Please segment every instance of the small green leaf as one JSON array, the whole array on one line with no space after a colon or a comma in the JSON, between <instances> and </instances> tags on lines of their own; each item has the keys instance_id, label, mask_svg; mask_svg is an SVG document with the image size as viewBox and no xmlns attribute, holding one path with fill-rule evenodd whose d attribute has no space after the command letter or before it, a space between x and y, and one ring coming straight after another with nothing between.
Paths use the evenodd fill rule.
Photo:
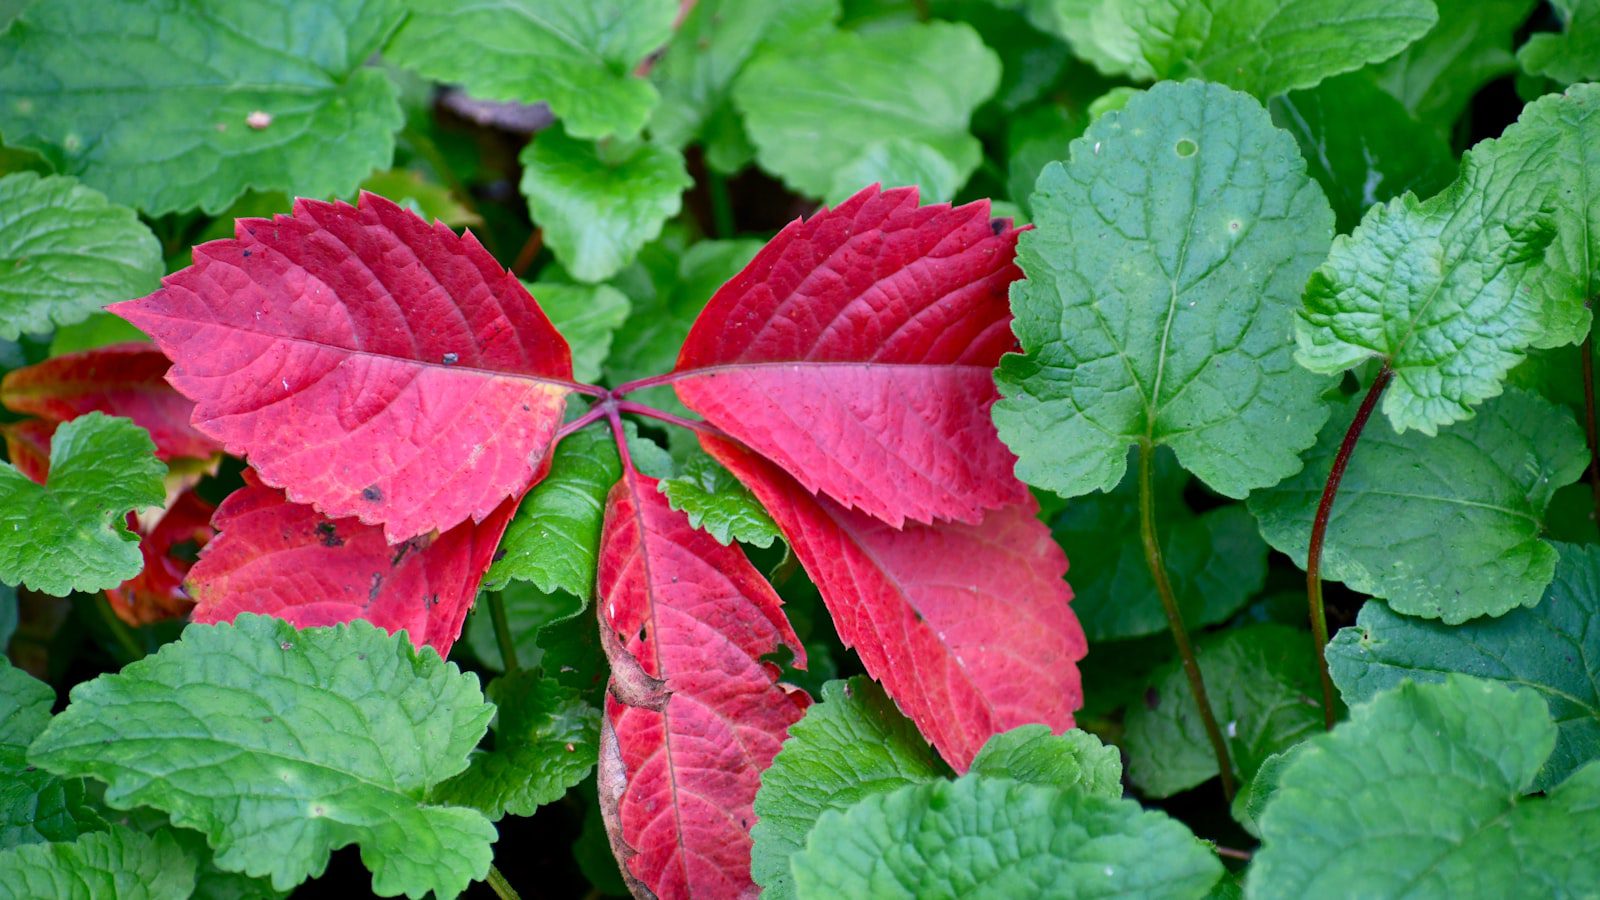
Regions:
<instances>
[{"instance_id":1,"label":"small green leaf","mask_svg":"<svg viewBox=\"0 0 1600 900\"><path fill-rule=\"evenodd\" d=\"M546 626L578 616L587 606L586 602L563 590L549 592L541 591L531 583L512 578L498 589L499 599L505 608L519 663L522 667L531 668L541 665L543 650L538 639L540 631ZM492 670L503 672L506 668L493 627L487 599L481 594L465 625L464 638L480 662Z\"/></svg>"},{"instance_id":2,"label":"small green leaf","mask_svg":"<svg viewBox=\"0 0 1600 900\"><path fill-rule=\"evenodd\" d=\"M1350 460L1330 515L1321 565L1321 577L1386 600L1398 612L1455 623L1536 604L1555 571L1557 553L1541 536L1543 514L1555 490L1578 479L1587 464L1583 436L1568 412L1531 393L1512 389L1478 409L1475 417L1428 438L1415 431L1397 435L1380 416L1368 423ZM1333 459L1359 402L1352 396L1330 422L1317 446L1307 454L1305 469L1282 484L1252 494L1249 504L1268 542L1304 567L1314 515Z\"/></svg>"},{"instance_id":3,"label":"small green leaf","mask_svg":"<svg viewBox=\"0 0 1600 900\"><path fill-rule=\"evenodd\" d=\"M524 169L521 185L534 221L544 230L545 240L565 268L578 280L592 282L609 278L633 260L643 246L661 233L662 224L680 210L682 192L691 185L681 153L660 145L641 143L628 148L612 148L603 155L598 145L570 138L557 128L541 132L519 156Z\"/></svg>"},{"instance_id":4,"label":"small green leaf","mask_svg":"<svg viewBox=\"0 0 1600 900\"><path fill-rule=\"evenodd\" d=\"M1560 730L1556 748L1534 782L1535 789L1548 790L1590 760L1600 758L1600 548L1557 544L1560 557L1554 579L1537 606L1457 626L1401 616L1381 604L1365 604L1355 626L1342 629L1327 648L1328 666L1347 704L1363 703L1407 680L1436 683L1455 671L1534 692L1548 704Z\"/></svg>"},{"instance_id":5,"label":"small green leaf","mask_svg":"<svg viewBox=\"0 0 1600 900\"><path fill-rule=\"evenodd\" d=\"M171 835L159 832L150 836L121 826L111 830L87 834L70 843L32 844L0 853L0 898L7 900L100 900L105 897L120 900L187 900L195 890L195 866Z\"/></svg>"},{"instance_id":6,"label":"small green leaf","mask_svg":"<svg viewBox=\"0 0 1600 900\"><path fill-rule=\"evenodd\" d=\"M423 803L429 789L462 771L493 713L471 677L426 649L417 652L403 635L392 636L364 622L300 631L280 620L244 614L230 624L191 627L156 654L76 688L68 706L30 748L29 761L56 774L93 777L106 783L106 803L120 810L149 805L168 813L175 825L204 831L222 869L271 878L274 888L286 889L323 872L334 848L359 843L377 894L454 895L487 874L496 829L476 810Z\"/></svg>"},{"instance_id":7,"label":"small green leaf","mask_svg":"<svg viewBox=\"0 0 1600 900\"><path fill-rule=\"evenodd\" d=\"M103 195L65 177L44 177L25 172L0 177L0 339L13 339L26 332L46 332L53 327L81 321L105 304L141 296L157 288L163 270L159 243L132 210L112 204Z\"/></svg>"},{"instance_id":8,"label":"small green leaf","mask_svg":"<svg viewBox=\"0 0 1600 900\"><path fill-rule=\"evenodd\" d=\"M1065 790L1118 800L1123 794L1121 756L1116 747L1106 745L1089 733L1077 729L1055 736L1044 724L1023 726L992 736L974 758L970 768L971 773L993 778L1007 778L1024 783L1050 786Z\"/></svg>"},{"instance_id":9,"label":"small green leaf","mask_svg":"<svg viewBox=\"0 0 1600 900\"><path fill-rule=\"evenodd\" d=\"M687 513L692 527L704 529L725 546L735 540L763 548L769 547L780 535L770 516L750 492L727 470L703 452L695 452L683 463L683 475L660 482L660 492L665 494L672 508Z\"/></svg>"},{"instance_id":10,"label":"small green leaf","mask_svg":"<svg viewBox=\"0 0 1600 900\"><path fill-rule=\"evenodd\" d=\"M1255 855L1247 885L1248 897L1438 896L1442 897L1583 896L1600 882L1600 857L1591 851L1600 837L1600 764L1590 764L1541 799L1525 797L1556 741L1556 726L1537 694L1454 674L1439 684L1406 683L1352 709L1350 722L1312 740L1285 768L1259 822L1264 845Z\"/></svg>"},{"instance_id":11,"label":"small green leaf","mask_svg":"<svg viewBox=\"0 0 1600 900\"><path fill-rule=\"evenodd\" d=\"M968 25L937 22L864 32L836 31L819 41L777 48L753 58L733 86L733 102L741 113L761 166L804 195L837 200L879 180L889 184L914 176L937 175L937 183L921 183L926 202L948 200L978 166L982 153L979 141L968 132L972 112L997 89L1001 63Z\"/></svg>"},{"instance_id":12,"label":"small green leaf","mask_svg":"<svg viewBox=\"0 0 1600 900\"><path fill-rule=\"evenodd\" d=\"M9 144L41 152L57 172L75 176L117 201L154 214L199 208L214 215L249 188L317 197L348 196L373 169L388 166L402 118L395 87L381 69L364 67L405 13L399 0L272 0L201 6L179 0L85 0L74 3L35 3L0 38L0 83L8 86L0 108L0 129Z\"/></svg>"},{"instance_id":13,"label":"small green leaf","mask_svg":"<svg viewBox=\"0 0 1600 900\"><path fill-rule=\"evenodd\" d=\"M584 599L592 592L606 494L621 476L621 468L611 434L603 428L585 428L566 437L557 445L548 473L523 500L502 541L495 561L486 577L486 586L495 590L512 580L529 582L545 593L560 591Z\"/></svg>"},{"instance_id":14,"label":"small green leaf","mask_svg":"<svg viewBox=\"0 0 1600 900\"><path fill-rule=\"evenodd\" d=\"M1517 59L1525 71L1567 84L1600 79L1600 0L1550 0L1565 27L1561 33L1542 33L1533 35L1518 52Z\"/></svg>"},{"instance_id":15,"label":"small green leaf","mask_svg":"<svg viewBox=\"0 0 1600 900\"><path fill-rule=\"evenodd\" d=\"M588 383L597 380L611 348L614 334L629 315L630 307L627 297L609 285L574 285L551 283L524 284L572 348L574 378Z\"/></svg>"},{"instance_id":16,"label":"small green leaf","mask_svg":"<svg viewBox=\"0 0 1600 900\"><path fill-rule=\"evenodd\" d=\"M1312 444L1328 410L1319 396L1329 380L1296 371L1288 332L1305 278L1326 255L1334 217L1289 135L1273 127L1265 110L1252 98L1215 84L1161 84L1093 123L1071 147L1069 159L1046 167L1031 201L1037 227L1020 238L1018 262L1029 279L1013 288L1014 329L1025 353L1004 356L995 376L1003 398L993 409L1000 435L1018 456L1017 475L1029 483L1069 497L1114 488L1122 479L1130 445L1167 444L1184 467L1220 493L1236 498L1299 471L1299 452Z\"/></svg>"},{"instance_id":17,"label":"small green leaf","mask_svg":"<svg viewBox=\"0 0 1600 900\"><path fill-rule=\"evenodd\" d=\"M482 218L463 203L444 185L428 180L419 170L396 168L373 173L361 182L359 190L378 194L389 199L429 221L439 220L453 228L484 225ZM349 202L356 202L358 198L350 197Z\"/></svg>"},{"instance_id":18,"label":"small green leaf","mask_svg":"<svg viewBox=\"0 0 1600 900\"><path fill-rule=\"evenodd\" d=\"M570 135L587 139L636 134L645 123L658 97L654 87L632 73L639 63L669 40L678 6L673 0L585 0L576 4L559 0L489 0L464 7L450 0L407 0L411 15L385 51L386 58L435 80L460 84L480 99L548 104Z\"/></svg>"},{"instance_id":19,"label":"small green leaf","mask_svg":"<svg viewBox=\"0 0 1600 900\"><path fill-rule=\"evenodd\" d=\"M166 465L154 456L155 447L147 432L127 420L90 412L59 427L53 436L47 485L36 484L8 463L0 463L0 580L61 597L75 590L91 592L113 588L140 572L143 564L136 536L128 531L125 520L128 511L164 505Z\"/></svg>"},{"instance_id":20,"label":"small green leaf","mask_svg":"<svg viewBox=\"0 0 1600 900\"><path fill-rule=\"evenodd\" d=\"M0 652L0 851L22 844L71 840L83 833L105 828L103 819L86 798L81 779L62 779L26 764L26 748L47 726L55 696L50 687L11 666L4 654ZM15 602L0 596L0 604Z\"/></svg>"},{"instance_id":21,"label":"small green leaf","mask_svg":"<svg viewBox=\"0 0 1600 900\"><path fill-rule=\"evenodd\" d=\"M1513 71L1517 65L1511 49L1515 35L1539 0L1432 0L1438 8L1438 22L1431 30L1391 59L1370 67L1376 82L1415 116L1441 133L1448 133L1479 90L1491 81Z\"/></svg>"}]
</instances>

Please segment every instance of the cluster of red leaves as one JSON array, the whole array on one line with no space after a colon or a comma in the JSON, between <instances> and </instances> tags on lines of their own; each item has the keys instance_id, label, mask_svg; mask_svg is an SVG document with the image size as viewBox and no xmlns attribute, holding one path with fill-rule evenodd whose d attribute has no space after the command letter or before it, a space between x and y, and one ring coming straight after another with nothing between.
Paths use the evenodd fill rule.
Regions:
<instances>
[{"instance_id":1,"label":"cluster of red leaves","mask_svg":"<svg viewBox=\"0 0 1600 900\"><path fill-rule=\"evenodd\" d=\"M777 595L740 552L695 529L628 460L618 413L641 409L619 398L645 384L672 383L683 402L702 416L701 443L764 503L818 588L842 638L953 766L964 769L988 735L1029 722L1065 729L1082 700L1076 665L1086 649L1063 577L1066 565L990 423L993 366L1013 345L1007 301L1017 232L979 205L918 207L915 191L871 189L808 220L793 222L707 303L672 373L611 389L573 383L569 348L530 295L476 242L368 194L358 205L298 201L293 216L239 221L236 239L207 244L155 294L113 309L151 335L175 363L167 380L194 403L193 427L253 465L248 485L224 503L213 522L220 531L190 575L201 622L254 610L308 626L362 617L447 653L516 504L545 474L569 393L588 394L617 433L624 474L607 499L595 601L612 670L600 761L602 805L619 859L635 884L661 896L750 894L749 835L758 780L809 698L782 685L765 656L785 644L804 662Z\"/></svg>"}]
</instances>

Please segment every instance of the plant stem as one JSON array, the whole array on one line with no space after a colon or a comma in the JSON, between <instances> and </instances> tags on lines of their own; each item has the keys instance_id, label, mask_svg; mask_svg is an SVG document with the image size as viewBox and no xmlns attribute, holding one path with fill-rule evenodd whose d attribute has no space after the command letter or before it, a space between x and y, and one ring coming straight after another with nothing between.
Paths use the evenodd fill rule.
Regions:
<instances>
[{"instance_id":1,"label":"plant stem","mask_svg":"<svg viewBox=\"0 0 1600 900\"><path fill-rule=\"evenodd\" d=\"M1594 351L1592 329L1581 345L1582 358L1581 362L1585 405L1585 433L1590 455L1589 475L1596 522L1600 525L1600 438L1597 438L1597 424L1593 356Z\"/></svg>"},{"instance_id":2,"label":"plant stem","mask_svg":"<svg viewBox=\"0 0 1600 900\"><path fill-rule=\"evenodd\" d=\"M498 868L491 863L486 881L487 884L501 900L520 900L518 894Z\"/></svg>"},{"instance_id":3,"label":"plant stem","mask_svg":"<svg viewBox=\"0 0 1600 900\"><path fill-rule=\"evenodd\" d=\"M715 235L719 239L732 238L736 230L735 219L725 177L708 169L707 186Z\"/></svg>"},{"instance_id":4,"label":"plant stem","mask_svg":"<svg viewBox=\"0 0 1600 900\"><path fill-rule=\"evenodd\" d=\"M529 236L520 249L510 268L513 274L522 278L541 250L544 242L542 230L535 226L530 232Z\"/></svg>"},{"instance_id":5,"label":"plant stem","mask_svg":"<svg viewBox=\"0 0 1600 900\"><path fill-rule=\"evenodd\" d=\"M1154 445L1146 439L1139 450L1139 488L1141 533L1146 559L1166 616L1205 730L1217 761L1225 797L1231 803L1236 792L1235 779L1226 742L1216 720L1195 654L1182 619L1182 615L1168 577L1156 529L1153 484Z\"/></svg>"},{"instance_id":6,"label":"plant stem","mask_svg":"<svg viewBox=\"0 0 1600 900\"><path fill-rule=\"evenodd\" d=\"M620 412L631 413L653 419L698 433L707 434L714 437L727 438L726 433L712 425L702 421L689 419L643 404L630 401L616 401L616 407Z\"/></svg>"},{"instance_id":7,"label":"plant stem","mask_svg":"<svg viewBox=\"0 0 1600 900\"><path fill-rule=\"evenodd\" d=\"M1394 374L1386 360L1369 388L1348 429L1333 461L1314 519L1307 556L1307 586L1310 618L1323 695L1325 727L1331 730L1335 723L1335 694L1325 656L1328 632L1320 575L1320 562L1333 504L1344 473L1357 442L1381 394Z\"/></svg>"},{"instance_id":8,"label":"plant stem","mask_svg":"<svg viewBox=\"0 0 1600 900\"><path fill-rule=\"evenodd\" d=\"M511 630L503 599L499 591L490 591L488 595L489 610L497 644L502 656L504 671L509 674L520 670L514 637Z\"/></svg>"}]
</instances>

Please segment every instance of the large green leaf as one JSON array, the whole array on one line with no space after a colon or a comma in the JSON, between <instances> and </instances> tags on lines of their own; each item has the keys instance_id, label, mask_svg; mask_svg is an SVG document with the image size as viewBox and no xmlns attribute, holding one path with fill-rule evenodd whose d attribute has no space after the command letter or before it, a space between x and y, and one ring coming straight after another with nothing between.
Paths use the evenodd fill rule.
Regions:
<instances>
[{"instance_id":1,"label":"large green leaf","mask_svg":"<svg viewBox=\"0 0 1600 900\"><path fill-rule=\"evenodd\" d=\"M611 434L603 428L584 428L566 437L556 446L548 475L524 498L507 531L484 582L493 589L513 580L529 582L545 593L560 591L584 599L592 593L606 494L621 476L621 468Z\"/></svg>"},{"instance_id":2,"label":"large green leaf","mask_svg":"<svg viewBox=\"0 0 1600 900\"><path fill-rule=\"evenodd\" d=\"M641 61L668 41L679 5L672 0L486 0L465 6L448 0L405 0L411 15L389 45L385 57L437 80L461 84L479 98L529 103L545 101L571 135L587 138L634 134L644 125L657 98L656 90L632 72Z\"/></svg>"},{"instance_id":3,"label":"large green leaf","mask_svg":"<svg viewBox=\"0 0 1600 900\"><path fill-rule=\"evenodd\" d=\"M1550 0L1565 24L1561 33L1542 33L1533 35L1518 52L1518 61L1527 72L1567 83L1572 83L1600 79L1600 0Z\"/></svg>"},{"instance_id":4,"label":"large green leaf","mask_svg":"<svg viewBox=\"0 0 1600 900\"><path fill-rule=\"evenodd\" d=\"M77 176L117 201L155 214L197 207L217 214L248 189L321 197L349 195L366 175L389 164L402 118L394 86L381 69L363 67L404 15L401 0L254 0L248 3L198 4L184 0L79 0L65 3L36 3L0 37L0 83L8 86L0 106L0 131L11 145L39 151L60 173Z\"/></svg>"},{"instance_id":5,"label":"large green leaf","mask_svg":"<svg viewBox=\"0 0 1600 900\"><path fill-rule=\"evenodd\" d=\"M42 177L25 171L0 178L0 338L13 339L25 332L45 332L56 326L80 321L105 304L144 295L157 287L163 266L158 241L131 210L111 204L103 195L65 177Z\"/></svg>"},{"instance_id":6,"label":"large green leaf","mask_svg":"<svg viewBox=\"0 0 1600 900\"><path fill-rule=\"evenodd\" d=\"M90 592L113 588L140 572L143 563L136 536L128 531L125 519L128 511L164 505L166 465L154 456L155 447L147 432L125 419L107 417L96 411L62 425L53 435L47 484L38 485L9 463L0 463L0 559L0 581L63 597L74 590Z\"/></svg>"},{"instance_id":7,"label":"large green leaf","mask_svg":"<svg viewBox=\"0 0 1600 900\"><path fill-rule=\"evenodd\" d=\"M1483 85L1514 70L1517 65L1511 49L1515 35L1539 0L1432 0L1438 8L1438 22L1428 33L1392 58L1371 68L1376 80L1410 112L1439 131L1448 131Z\"/></svg>"},{"instance_id":8,"label":"large green leaf","mask_svg":"<svg viewBox=\"0 0 1600 900\"><path fill-rule=\"evenodd\" d=\"M686 458L681 476L661 481L659 486L672 508L687 513L692 526L703 529L725 545L735 540L764 548L769 547L780 536L776 525L760 502L727 470L705 453L696 451Z\"/></svg>"},{"instance_id":9,"label":"large green leaf","mask_svg":"<svg viewBox=\"0 0 1600 900\"><path fill-rule=\"evenodd\" d=\"M87 834L70 843L33 844L0 853L0 898L7 900L111 900L187 900L195 890L195 864L169 833L148 835L121 826L111 830Z\"/></svg>"},{"instance_id":10,"label":"large green leaf","mask_svg":"<svg viewBox=\"0 0 1600 900\"><path fill-rule=\"evenodd\" d=\"M610 285L576 285L552 283L534 283L525 285L571 347L574 378L591 383L599 378L604 364L610 352L614 333L628 317L630 307L627 297Z\"/></svg>"},{"instance_id":11,"label":"large green leaf","mask_svg":"<svg viewBox=\"0 0 1600 900\"><path fill-rule=\"evenodd\" d=\"M803 194L836 202L877 181L889 185L920 183L926 200L948 200L981 162L981 145L969 132L970 114L997 89L1000 61L965 24L936 22L861 33L839 30L816 42L776 48L753 58L735 83L732 100L743 116L760 165Z\"/></svg>"},{"instance_id":12,"label":"large green leaf","mask_svg":"<svg viewBox=\"0 0 1600 900\"><path fill-rule=\"evenodd\" d=\"M1406 683L1352 710L1350 722L1310 742L1284 769L1259 821L1264 845L1255 855L1246 888L1249 898L1340 898L1356 896L1505 897L1586 896L1600 883L1600 857L1592 849L1600 839L1600 764L1590 764L1541 799L1524 797L1556 741L1556 728L1543 701L1534 693L1453 675L1440 684Z\"/></svg>"},{"instance_id":13,"label":"large green leaf","mask_svg":"<svg viewBox=\"0 0 1600 900\"><path fill-rule=\"evenodd\" d=\"M1067 162L1046 167L1031 202L1037 227L1020 238L1018 262L1029 279L1013 289L1014 329L1026 354L1004 356L996 376L1003 398L993 409L1000 435L1018 456L1017 474L1024 480L1068 497L1112 488L1122 480L1129 445L1167 444L1183 466L1222 494L1239 497L1294 473L1328 412L1319 395L1329 380L1298 370L1291 356L1290 322L1306 277L1327 253L1334 217L1289 135L1273 127L1267 112L1253 98L1214 84L1160 84L1097 120L1071 147Z\"/></svg>"},{"instance_id":14,"label":"large green leaf","mask_svg":"<svg viewBox=\"0 0 1600 900\"><path fill-rule=\"evenodd\" d=\"M1364 702L1408 679L1420 682L1442 681L1452 671L1489 679L1538 694L1548 704L1560 730L1557 745L1533 784L1538 790L1551 788L1589 760L1600 759L1600 548L1557 544L1560 555L1555 578L1536 607L1513 610L1502 617L1453 626L1398 615L1381 604L1365 604L1355 626L1342 629L1327 648L1328 666L1347 704Z\"/></svg>"},{"instance_id":15,"label":"large green leaf","mask_svg":"<svg viewBox=\"0 0 1600 900\"><path fill-rule=\"evenodd\" d=\"M102 829L105 822L86 797L81 779L63 779L26 764L26 748L48 724L55 696L50 687L11 666L4 654L0 652L0 851L20 844L72 840L82 833Z\"/></svg>"},{"instance_id":16,"label":"large green leaf","mask_svg":"<svg viewBox=\"0 0 1600 900\"><path fill-rule=\"evenodd\" d=\"M423 802L429 789L463 770L493 713L470 674L364 622L300 631L280 620L245 614L230 624L188 627L181 640L113 675L104 675L75 689L70 706L53 720L29 751L31 763L62 775L93 777L106 783L106 803L121 810L147 805L168 813L175 825L204 831L222 869L270 878L282 890L324 871L332 850L357 842L378 894L454 895L488 872L496 830L479 811Z\"/></svg>"}]
</instances>

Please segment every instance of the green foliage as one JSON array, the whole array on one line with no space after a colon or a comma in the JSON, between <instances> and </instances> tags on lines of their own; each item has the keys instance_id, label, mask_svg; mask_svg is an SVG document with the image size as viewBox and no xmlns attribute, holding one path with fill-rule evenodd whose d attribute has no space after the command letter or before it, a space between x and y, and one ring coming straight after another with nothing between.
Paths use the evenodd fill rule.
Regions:
<instances>
[{"instance_id":1,"label":"green foliage","mask_svg":"<svg viewBox=\"0 0 1600 900\"><path fill-rule=\"evenodd\" d=\"M86 834L72 842L28 845L0 853L0 898L19 900L48 897L54 900L95 900L112 897L130 900L185 900L195 890L195 865L169 834L160 833L150 836L121 826L107 831Z\"/></svg>"},{"instance_id":2,"label":"green foliage","mask_svg":"<svg viewBox=\"0 0 1600 900\"><path fill-rule=\"evenodd\" d=\"M973 759L970 771L975 774L995 778L1006 778L1029 784L1047 785L1088 795L1116 799L1122 796L1122 767L1120 755L1115 747L1105 745L1087 732L1076 730L1054 736L1044 725L1026 725L993 736Z\"/></svg>"},{"instance_id":3,"label":"green foliage","mask_svg":"<svg viewBox=\"0 0 1600 900\"><path fill-rule=\"evenodd\" d=\"M682 475L661 482L660 489L674 509L685 511L694 527L704 529L725 545L735 540L763 548L771 546L780 535L769 514L746 488L723 467L705 453L695 452L684 461Z\"/></svg>"},{"instance_id":4,"label":"green foliage","mask_svg":"<svg viewBox=\"0 0 1600 900\"><path fill-rule=\"evenodd\" d=\"M510 580L526 581L545 593L560 591L582 599L591 596L606 495L621 474L621 465L609 435L597 429L583 429L564 439L556 448L548 474L522 502L501 543L501 558L492 565L485 583L498 587Z\"/></svg>"},{"instance_id":5,"label":"green foliage","mask_svg":"<svg viewBox=\"0 0 1600 900\"><path fill-rule=\"evenodd\" d=\"M609 285L573 285L553 283L527 284L529 291L569 343L573 357L574 378L586 381L598 379L611 349L614 334L628 317L630 308L627 297Z\"/></svg>"},{"instance_id":6,"label":"green foliage","mask_svg":"<svg viewBox=\"0 0 1600 900\"><path fill-rule=\"evenodd\" d=\"M63 779L28 765L25 750L48 724L55 693L47 686L15 668L0 655L0 851L23 844L74 840L79 834L102 829L105 822L87 799L81 779Z\"/></svg>"},{"instance_id":7,"label":"green foliage","mask_svg":"<svg viewBox=\"0 0 1600 900\"><path fill-rule=\"evenodd\" d=\"M1512 52L1513 39L1538 0L1432 0L1438 9L1438 21L1427 33L1393 57L1369 68L1378 84L1403 104L1408 111L1439 131L1447 131L1457 121L1475 94L1488 82L1513 70L1517 64Z\"/></svg>"},{"instance_id":8,"label":"green foliage","mask_svg":"<svg viewBox=\"0 0 1600 900\"><path fill-rule=\"evenodd\" d=\"M1563 83L1572 83L1600 78L1600 3L1595 0L1550 0L1565 24L1563 32L1556 34L1534 34L1518 53L1517 58L1524 70L1532 74L1547 77Z\"/></svg>"}]
</instances>

